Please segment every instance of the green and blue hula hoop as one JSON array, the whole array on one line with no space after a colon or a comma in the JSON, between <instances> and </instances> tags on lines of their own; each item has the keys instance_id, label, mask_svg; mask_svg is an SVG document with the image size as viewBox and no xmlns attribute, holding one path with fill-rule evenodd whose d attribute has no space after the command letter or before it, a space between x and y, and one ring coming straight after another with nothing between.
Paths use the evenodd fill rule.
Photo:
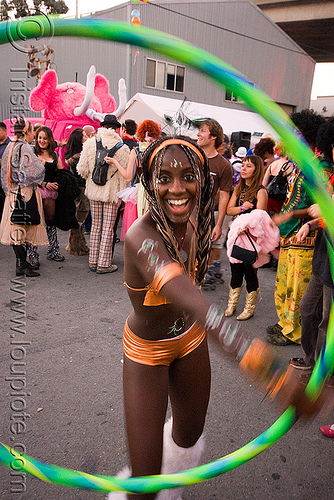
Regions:
<instances>
[{"instance_id":1,"label":"green and blue hula hoop","mask_svg":"<svg viewBox=\"0 0 334 500\"><path fill-rule=\"evenodd\" d=\"M155 30L120 22L91 19L64 19L42 16L20 19L22 20L0 23L0 44L10 43L45 36L52 31L52 36L68 36L92 38L130 44L148 49L172 58L196 69L221 86L230 90L239 97L253 110L262 115L280 136L290 155L302 170L306 180L306 186L319 205L326 220L332 275L334 271L334 230L333 203L325 188L319 164L313 153L299 137L293 124L279 106L232 67L211 54L180 39ZM24 471L45 481L76 488L82 488L106 492L111 491L125 491L131 493L149 493L171 488L202 482L231 470L248 461L275 443L292 427L297 418L294 407L289 407L272 426L255 439L241 448L226 456L212 462L193 469L174 474L123 479L115 477L93 475L40 462L28 456L19 453L5 445L0 444L0 462L13 469ZM332 373L334 366L334 309L332 306L326 342L306 389L307 395L315 401L319 396L327 377Z\"/></svg>"}]
</instances>

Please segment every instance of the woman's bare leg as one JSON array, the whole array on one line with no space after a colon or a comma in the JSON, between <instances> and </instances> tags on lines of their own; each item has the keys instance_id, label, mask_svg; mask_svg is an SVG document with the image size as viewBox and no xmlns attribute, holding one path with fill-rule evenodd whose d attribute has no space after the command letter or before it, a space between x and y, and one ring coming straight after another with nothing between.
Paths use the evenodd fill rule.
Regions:
<instances>
[{"instance_id":1,"label":"woman's bare leg","mask_svg":"<svg viewBox=\"0 0 334 500\"><path fill-rule=\"evenodd\" d=\"M165 366L148 366L135 363L124 355L123 383L126 429L133 477L154 474L159 474L161 469L162 455L163 432L168 400L168 389L169 367ZM156 494L139 495L127 495L132 500L154 500Z\"/></svg>"},{"instance_id":2,"label":"woman's bare leg","mask_svg":"<svg viewBox=\"0 0 334 500\"><path fill-rule=\"evenodd\" d=\"M211 374L210 363L206 338L195 350L188 355L180 359L175 360L170 367L170 396L173 418L173 426L172 435L174 440L177 445L183 448L187 448L192 446L197 442L203 431L210 396Z\"/></svg>"}]
</instances>

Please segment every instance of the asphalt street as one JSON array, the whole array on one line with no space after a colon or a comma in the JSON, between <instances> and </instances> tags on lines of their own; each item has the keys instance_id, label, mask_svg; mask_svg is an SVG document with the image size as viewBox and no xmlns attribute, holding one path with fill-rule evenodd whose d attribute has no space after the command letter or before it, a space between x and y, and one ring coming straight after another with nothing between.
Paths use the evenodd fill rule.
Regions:
<instances>
[{"instance_id":1,"label":"asphalt street","mask_svg":"<svg viewBox=\"0 0 334 500\"><path fill-rule=\"evenodd\" d=\"M123 283L123 243L117 243L114 262L119 266L118 272L108 275L97 275L88 270L88 257L69 256L65 250L67 233L59 231L62 252L66 255L66 261L59 263L46 260L46 247L41 248L41 277L15 279L14 253L10 247L0 246L1 328L0 373L0 423L1 441L42 461L94 474L115 475L127 462L123 415L122 390L122 331L125 320L130 311L130 304ZM334 422L333 414L318 416L306 425L297 424L270 448L238 468L202 483L184 488L183 500L229 500L260 499L329 500L333 498L334 456L334 440L326 438L320 433L319 426ZM205 430L206 446L203 463L210 462L235 451L265 431L282 414L282 409L271 403L240 373L236 364L226 359L218 347L210 342L212 370L212 392ZM47 483L29 476L20 479L13 471L0 465L0 500L89 500L106 498L106 494L85 490L71 489ZM277 321L273 298L275 272L271 269L259 269L261 296L253 317L242 325L250 338L266 336L265 327ZM222 265L225 283L217 285L216 289L205 293L209 299L226 307L228 292L229 268L225 255ZM274 347L285 360L301 354L301 347L295 346ZM243 310L244 291L237 311ZM14 385L13 378L21 378L20 387ZM12 375L21 366L21 377Z\"/></svg>"}]
</instances>

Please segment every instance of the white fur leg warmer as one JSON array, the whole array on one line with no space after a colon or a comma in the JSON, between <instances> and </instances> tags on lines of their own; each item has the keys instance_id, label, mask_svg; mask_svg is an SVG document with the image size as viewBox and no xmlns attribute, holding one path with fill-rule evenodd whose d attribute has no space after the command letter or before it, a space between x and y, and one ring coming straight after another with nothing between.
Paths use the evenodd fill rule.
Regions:
<instances>
[{"instance_id":1,"label":"white fur leg warmer","mask_svg":"<svg viewBox=\"0 0 334 500\"><path fill-rule=\"evenodd\" d=\"M205 440L203 434L199 439L191 448L182 448L175 443L172 437L172 419L171 419L165 423L164 430L163 447L162 474L169 474L178 472L198 466L205 446ZM157 500L182 500L181 494L183 487L160 491L157 497Z\"/></svg>"},{"instance_id":2,"label":"white fur leg warmer","mask_svg":"<svg viewBox=\"0 0 334 500\"><path fill-rule=\"evenodd\" d=\"M172 437L172 418L165 423L163 441L163 448L162 469L161 474L170 474L196 467L199 465L202 454L204 450L205 442L203 434L191 448L182 448L175 443ZM164 490L158 493L157 500L182 500L181 494L184 487L180 487L178 488ZM125 492L110 492L107 497L107 500L127 500L127 496ZM127 478L131 476L131 471L127 466L117 474L117 477Z\"/></svg>"},{"instance_id":3,"label":"white fur leg warmer","mask_svg":"<svg viewBox=\"0 0 334 500\"><path fill-rule=\"evenodd\" d=\"M107 497L107 500L127 500L127 495L125 492L115 491L114 492L110 492ZM125 478L129 478L131 475L131 471L129 467L124 467L117 475L116 477Z\"/></svg>"}]
</instances>

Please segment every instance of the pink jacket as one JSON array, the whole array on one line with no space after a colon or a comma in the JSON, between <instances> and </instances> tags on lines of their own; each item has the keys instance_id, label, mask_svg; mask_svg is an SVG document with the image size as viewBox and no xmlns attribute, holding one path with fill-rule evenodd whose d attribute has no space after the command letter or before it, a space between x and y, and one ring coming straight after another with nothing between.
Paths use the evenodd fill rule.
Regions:
<instances>
[{"instance_id":1,"label":"pink jacket","mask_svg":"<svg viewBox=\"0 0 334 500\"><path fill-rule=\"evenodd\" d=\"M245 234L241 234L238 236L239 232L247 229L250 236L258 253L258 257L253 267L260 267L270 260L269 252L271 252L279 246L280 236L278 227L274 224L266 211L258 209L254 209L249 213L241 215L235 218L230 227L227 242L227 255L231 263L238 263L242 262L232 257L231 258L232 247L237 237L237 245L248 250L253 250L253 247Z\"/></svg>"}]
</instances>

